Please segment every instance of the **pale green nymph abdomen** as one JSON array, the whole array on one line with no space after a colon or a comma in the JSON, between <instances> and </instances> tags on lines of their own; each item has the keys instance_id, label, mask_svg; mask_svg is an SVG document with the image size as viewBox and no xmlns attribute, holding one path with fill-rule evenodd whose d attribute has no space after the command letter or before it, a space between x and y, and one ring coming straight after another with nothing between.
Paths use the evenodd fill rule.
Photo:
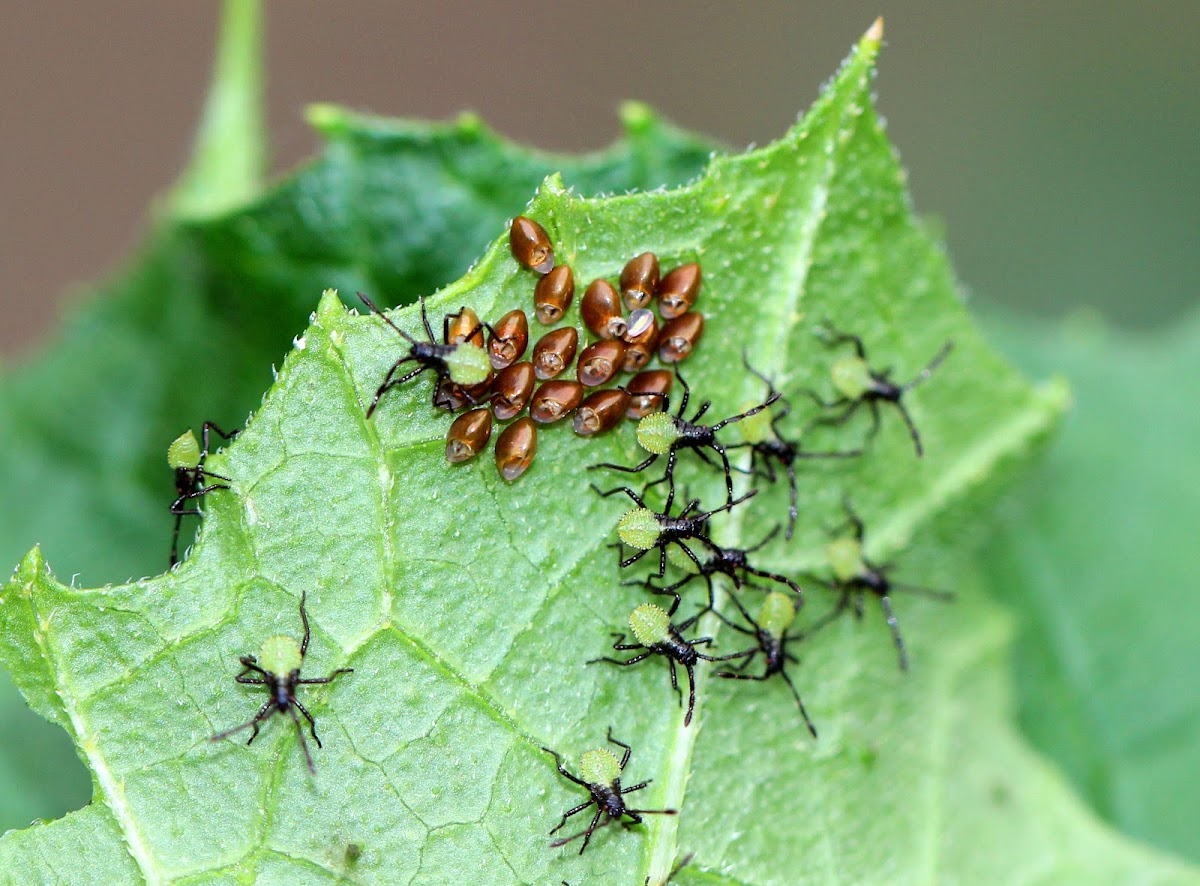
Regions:
<instances>
[{"instance_id":1,"label":"pale green nymph abdomen","mask_svg":"<svg viewBox=\"0 0 1200 886\"><path fill-rule=\"evenodd\" d=\"M619 538L628 546L641 550L648 550L653 548L661 535L661 528L655 513L645 508L637 508L627 513L620 518L617 529Z\"/></svg>"},{"instance_id":2,"label":"pale green nymph abdomen","mask_svg":"<svg viewBox=\"0 0 1200 886\"><path fill-rule=\"evenodd\" d=\"M836 539L828 544L826 550L826 555L835 578L844 582L861 575L866 571L862 558L862 550L860 542L852 536Z\"/></svg>"},{"instance_id":3,"label":"pale green nymph abdomen","mask_svg":"<svg viewBox=\"0 0 1200 886\"><path fill-rule=\"evenodd\" d=\"M667 558L672 564L686 572L693 573L699 572L696 564L679 545L672 544L667 547Z\"/></svg>"},{"instance_id":4,"label":"pale green nymph abdomen","mask_svg":"<svg viewBox=\"0 0 1200 886\"><path fill-rule=\"evenodd\" d=\"M648 451L658 455L663 455L668 453L672 444L680 437L673 417L664 412L654 412L642 418L639 422L637 429L637 437L640 445Z\"/></svg>"},{"instance_id":5,"label":"pale green nymph abdomen","mask_svg":"<svg viewBox=\"0 0 1200 886\"><path fill-rule=\"evenodd\" d=\"M302 661L301 651L299 643L291 637L279 635L268 638L262 645L258 664L265 670L279 677L283 677L300 668Z\"/></svg>"},{"instance_id":6,"label":"pale green nymph abdomen","mask_svg":"<svg viewBox=\"0 0 1200 886\"><path fill-rule=\"evenodd\" d=\"M758 626L769 634L777 639L781 638L794 621L796 610L796 606L792 597L782 592L775 591L768 594L761 609L758 621Z\"/></svg>"},{"instance_id":7,"label":"pale green nymph abdomen","mask_svg":"<svg viewBox=\"0 0 1200 886\"><path fill-rule=\"evenodd\" d=\"M584 753L581 758L580 777L585 783L609 785L618 780L621 772L619 761L613 753L606 749L596 749Z\"/></svg>"},{"instance_id":8,"label":"pale green nymph abdomen","mask_svg":"<svg viewBox=\"0 0 1200 886\"><path fill-rule=\"evenodd\" d=\"M490 358L483 348L470 342L458 344L455 350L444 358L451 380L456 384L469 387L486 381L492 371Z\"/></svg>"},{"instance_id":9,"label":"pale green nymph abdomen","mask_svg":"<svg viewBox=\"0 0 1200 886\"><path fill-rule=\"evenodd\" d=\"M741 420L737 425L742 440L747 443L754 444L761 443L775 435L771 426L772 414L767 408L762 410ZM741 410L742 414L761 404L755 403L745 403Z\"/></svg>"},{"instance_id":10,"label":"pale green nymph abdomen","mask_svg":"<svg viewBox=\"0 0 1200 886\"><path fill-rule=\"evenodd\" d=\"M651 646L665 642L669 638L670 622L669 617L666 611L657 605L647 603L640 605L634 609L629 618L630 626L638 642L644 646Z\"/></svg>"},{"instance_id":11,"label":"pale green nymph abdomen","mask_svg":"<svg viewBox=\"0 0 1200 886\"><path fill-rule=\"evenodd\" d=\"M189 429L174 440L169 446L167 456L169 466L173 469L196 469L200 463L201 452L199 444L193 432Z\"/></svg>"},{"instance_id":12,"label":"pale green nymph abdomen","mask_svg":"<svg viewBox=\"0 0 1200 886\"><path fill-rule=\"evenodd\" d=\"M856 357L844 357L835 361L831 368L831 375L834 386L840 394L850 400L858 400L871 388L873 383L868 366L863 359Z\"/></svg>"}]
</instances>

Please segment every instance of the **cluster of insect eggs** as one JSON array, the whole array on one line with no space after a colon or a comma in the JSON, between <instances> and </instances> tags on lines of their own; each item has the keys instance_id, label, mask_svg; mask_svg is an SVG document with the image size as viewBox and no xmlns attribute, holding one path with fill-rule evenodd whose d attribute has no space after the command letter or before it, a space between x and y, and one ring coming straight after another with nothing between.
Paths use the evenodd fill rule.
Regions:
<instances>
[{"instance_id":1,"label":"cluster of insect eggs","mask_svg":"<svg viewBox=\"0 0 1200 886\"><path fill-rule=\"evenodd\" d=\"M619 288L603 277L590 282L579 302L579 316L595 340L581 348L576 326L557 326L540 337L525 360L530 341L529 319L524 309L511 310L492 325L484 343L484 326L474 311L465 307L451 317L448 345L468 341L485 348L493 370L490 379L465 390L444 379L441 400L455 410L487 402L458 416L447 433L446 458L451 463L465 462L481 453L491 438L494 422L510 422L496 438L496 466L504 480L515 481L529 468L537 451L538 426L555 423L573 413L574 433L587 437L613 429L623 417L635 421L660 408L675 378L669 369L646 368L655 355L667 367L685 359L696 346L705 328L702 314L691 310L699 292L702 274L698 263L683 264L660 276L658 257L647 251L630 260L620 273ZM534 288L534 316L540 325L554 327L564 319L575 297L575 277L569 264L555 264L553 248L544 227L529 218L517 216L510 229L511 254L522 265L540 276ZM626 385L606 388L621 373L635 373ZM574 365L574 379L565 377ZM658 316L650 307L657 301Z\"/></svg>"}]
</instances>

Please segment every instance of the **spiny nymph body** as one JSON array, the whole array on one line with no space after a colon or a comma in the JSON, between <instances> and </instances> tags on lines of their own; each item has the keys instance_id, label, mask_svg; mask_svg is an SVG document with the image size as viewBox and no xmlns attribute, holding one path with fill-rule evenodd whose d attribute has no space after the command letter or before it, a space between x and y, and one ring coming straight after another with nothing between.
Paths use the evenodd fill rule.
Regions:
<instances>
[{"instance_id":1,"label":"spiny nymph body","mask_svg":"<svg viewBox=\"0 0 1200 886\"><path fill-rule=\"evenodd\" d=\"M637 429L637 438L640 445L648 451L657 455L665 455L669 453L672 445L679 439L680 434L674 417L664 412L654 412L644 417L639 421Z\"/></svg>"},{"instance_id":2,"label":"spiny nymph body","mask_svg":"<svg viewBox=\"0 0 1200 886\"><path fill-rule=\"evenodd\" d=\"M618 781L621 773L621 767L616 755L606 749L601 748L588 751L581 755L580 766L580 778L590 784L612 786Z\"/></svg>"},{"instance_id":3,"label":"spiny nymph body","mask_svg":"<svg viewBox=\"0 0 1200 886\"><path fill-rule=\"evenodd\" d=\"M451 380L456 384L467 387L483 383L492 373L491 359L484 348L471 342L462 342L443 358Z\"/></svg>"},{"instance_id":4,"label":"spiny nymph body","mask_svg":"<svg viewBox=\"0 0 1200 886\"><path fill-rule=\"evenodd\" d=\"M200 445L193 431L189 429L174 440L169 446L167 456L169 467L173 469L181 469L193 470L199 467L201 459L201 450Z\"/></svg>"},{"instance_id":5,"label":"spiny nymph body","mask_svg":"<svg viewBox=\"0 0 1200 886\"><path fill-rule=\"evenodd\" d=\"M670 636L670 618L666 610L656 605L647 603L636 607L630 615L629 622L632 631L638 642L647 647L658 645L667 641Z\"/></svg>"},{"instance_id":6,"label":"spiny nymph body","mask_svg":"<svg viewBox=\"0 0 1200 886\"><path fill-rule=\"evenodd\" d=\"M662 529L657 515L649 509L642 507L629 511L620 518L617 529L619 537L623 543L639 550L647 551L653 548L661 535Z\"/></svg>"}]
</instances>

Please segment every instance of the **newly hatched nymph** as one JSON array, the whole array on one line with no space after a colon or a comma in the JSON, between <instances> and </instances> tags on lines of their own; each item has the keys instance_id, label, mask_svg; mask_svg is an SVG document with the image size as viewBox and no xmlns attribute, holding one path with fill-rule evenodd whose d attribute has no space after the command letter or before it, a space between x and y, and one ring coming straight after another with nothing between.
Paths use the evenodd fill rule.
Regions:
<instances>
[{"instance_id":1,"label":"newly hatched nymph","mask_svg":"<svg viewBox=\"0 0 1200 886\"><path fill-rule=\"evenodd\" d=\"M786 682L796 701L801 715L812 736L816 739L817 733L798 692L786 670L786 665L798 661L787 649L788 642L801 640L805 634L799 632L789 633L789 629L794 622L798 600L782 592L772 591L765 599L758 618L753 620L736 595L729 596L751 628L744 627L726 618L717 611L717 616L735 631L754 638L756 646L728 657L745 659L733 672L717 672L716 677L739 680L765 681L777 674ZM761 653L766 661L762 675L745 674L744 669Z\"/></svg>"},{"instance_id":2,"label":"newly hatched nymph","mask_svg":"<svg viewBox=\"0 0 1200 886\"><path fill-rule=\"evenodd\" d=\"M812 579L815 583L827 586L840 595L833 610L814 624L813 631L831 622L848 609L852 609L859 620L863 617L867 592L877 596L896 648L900 669L907 670L909 666L907 650L891 600L892 591L901 590L944 601L953 600L953 593L894 581L888 576L893 564L875 565L863 553L864 523L853 510L849 501L843 501L851 534L833 539L827 546L826 555L832 575L832 580Z\"/></svg>"},{"instance_id":3,"label":"newly hatched nymph","mask_svg":"<svg viewBox=\"0 0 1200 886\"><path fill-rule=\"evenodd\" d=\"M809 425L844 425L865 403L872 417L867 439L873 439L878 432L881 424L880 403L891 403L900 414L907 427L918 457L923 456L923 444L914 422L903 401L905 394L928 379L953 348L953 342L946 342L925 367L909 382L900 385L891 380L891 368L876 372L869 366L862 338L826 326L824 330L830 347L849 342L853 344L855 355L836 359L830 368L832 383L840 396L832 402L825 402L814 390L804 392L824 409L836 411L833 415L817 416Z\"/></svg>"},{"instance_id":4,"label":"newly hatched nymph","mask_svg":"<svg viewBox=\"0 0 1200 886\"><path fill-rule=\"evenodd\" d=\"M434 407L445 408L450 407L444 396L439 396L440 385L446 379L463 389L469 389L488 380L492 373L492 365L487 351L473 340L485 327L495 338L496 332L483 322L478 330L468 330L464 341L455 344L450 341L450 319L461 315L447 315L443 322L443 343L437 342L427 316L424 298L420 299L421 320L428 337L427 341L418 340L398 326L363 293L359 291L358 298L409 344L409 353L399 359L391 366L366 411L366 417L371 417L384 393L410 380L426 370L432 370L436 376L433 400ZM397 371L406 364L417 364L415 368L398 378L394 377ZM467 400L475 404L476 399L468 395Z\"/></svg>"},{"instance_id":5,"label":"newly hatched nymph","mask_svg":"<svg viewBox=\"0 0 1200 886\"><path fill-rule=\"evenodd\" d=\"M639 560L652 550L659 550L659 566L656 576L661 578L665 575L668 545L675 545L701 570L702 563L686 542L697 540L716 552L720 549L709 538L709 520L716 513L727 511L756 494L755 489L728 503L710 511L699 511L699 499L692 499L677 515L671 516L668 505L663 512L656 512L648 508L642 498L627 487L620 487L604 492L592 484L592 489L603 497L624 493L639 507L621 516L618 525L620 568L626 568ZM625 559L621 545L628 545L637 551Z\"/></svg>"},{"instance_id":6,"label":"newly hatched nymph","mask_svg":"<svg viewBox=\"0 0 1200 886\"><path fill-rule=\"evenodd\" d=\"M554 758L559 773L572 782L588 790L591 795L589 800L565 812L560 823L551 830L551 835L565 826L568 818L595 804L597 811L588 827L583 831L570 837L556 840L550 845L557 848L583 836L579 855L583 853L596 829L626 818L633 824L640 824L644 814L675 815L678 811L673 809L629 809L622 796L642 789L652 782L648 780L626 788L621 788L620 777L631 755L630 746L613 738L610 727L606 736L609 742L623 749L623 754L620 760L611 751L602 748L584 752L580 762L580 776L576 776L566 769L559 754L545 746L541 748ZM602 816L606 820L600 824Z\"/></svg>"},{"instance_id":7,"label":"newly hatched nymph","mask_svg":"<svg viewBox=\"0 0 1200 886\"><path fill-rule=\"evenodd\" d=\"M800 601L804 594L795 581L781 574L760 569L751 563L749 555L763 548L775 538L780 529L777 525L757 544L747 549L722 547L710 542L708 546L713 552L699 563L699 568L695 569L695 563L677 553L678 547L672 547L668 552L668 559L687 573L685 577L669 585L657 588L649 577L644 583L645 587L654 594L674 596L671 612L675 612L680 600L679 590L697 578L703 578L707 586L709 610L714 607L714 591L712 576L719 574L727 576L739 590L745 585L760 590L766 589L750 580L752 576L773 581L788 588Z\"/></svg>"},{"instance_id":8,"label":"newly hatched nymph","mask_svg":"<svg viewBox=\"0 0 1200 886\"><path fill-rule=\"evenodd\" d=\"M803 450L798 438L788 438L777 424L790 413L792 406L788 399L777 392L771 380L752 366L744 354L743 361L747 369L767 384L769 397L775 397L782 408L774 412L762 412L739 424L743 442L726 446L727 450L751 448L750 474L756 479L762 478L773 484L777 479L776 466L785 472L789 487L789 516L785 538L791 540L798 516L798 498L795 466L797 461L809 459L852 458L862 455L862 449L814 452Z\"/></svg>"},{"instance_id":9,"label":"newly hatched nymph","mask_svg":"<svg viewBox=\"0 0 1200 886\"><path fill-rule=\"evenodd\" d=\"M587 663L606 662L622 666L634 665L653 655L662 655L668 662L672 688L677 694L682 706L682 695L677 682L676 662L685 669L688 683L688 702L684 725L690 725L695 705L695 688L694 669L698 660L715 661L727 660L742 654L713 657L696 651L697 646L711 644L712 637L703 637L692 640L685 639L682 634L698 620L698 614L677 625L671 624L669 612L653 604L640 604L630 615L629 623L637 643L625 643L625 633L615 633L614 651L644 651L625 661L609 657L593 659Z\"/></svg>"},{"instance_id":10,"label":"newly hatched nymph","mask_svg":"<svg viewBox=\"0 0 1200 886\"><path fill-rule=\"evenodd\" d=\"M228 441L238 434L237 430L227 433L211 422L206 421L202 427L202 447L190 429L173 441L168 448L168 464L174 472L174 479L177 496L169 510L176 517L173 532L169 563L173 567L178 561L178 544L182 518L186 515L201 516L200 509L187 507L189 501L199 498L212 491L229 489L229 478L206 470L204 465L209 453L210 432L214 432ZM222 482L205 484L206 479Z\"/></svg>"},{"instance_id":11,"label":"newly hatched nymph","mask_svg":"<svg viewBox=\"0 0 1200 886\"><path fill-rule=\"evenodd\" d=\"M652 454L643 461L632 467L608 463L593 465L589 469L607 468L628 473L638 473L649 467L662 455L667 455L667 468L663 477L648 484L649 487L666 481L669 490L664 511L669 510L674 497L674 475L677 452L681 449L692 449L706 463L715 466L703 450L711 450L719 456L724 473L727 491L727 504L733 504L733 490L730 464L724 447L717 439L717 432L729 424L747 419L768 408L779 396L777 392L761 404L711 425L697 423L711 406L711 401L704 401L690 420L682 418L690 398L690 389L682 376L677 374L683 393L678 411L673 416L665 411L652 413L642 418L638 423L637 435L640 445ZM664 411L669 405L664 401Z\"/></svg>"},{"instance_id":12,"label":"newly hatched nymph","mask_svg":"<svg viewBox=\"0 0 1200 886\"><path fill-rule=\"evenodd\" d=\"M244 670L234 678L240 684L266 686L270 697L252 718L246 722L211 736L210 740L215 742L248 728L253 728L247 745L257 737L262 723L277 712L288 714L294 723L309 771L315 776L315 768L296 711L300 711L309 722L311 734L319 749L322 744L315 730L315 719L295 696L296 686L331 683L340 674L353 672L353 668L340 668L323 678L301 679L300 674L310 640L310 628L306 610L306 594L301 594L300 613L304 629L303 639L299 644L291 637L279 635L268 638L263 645L259 656L244 655L239 658Z\"/></svg>"}]
</instances>

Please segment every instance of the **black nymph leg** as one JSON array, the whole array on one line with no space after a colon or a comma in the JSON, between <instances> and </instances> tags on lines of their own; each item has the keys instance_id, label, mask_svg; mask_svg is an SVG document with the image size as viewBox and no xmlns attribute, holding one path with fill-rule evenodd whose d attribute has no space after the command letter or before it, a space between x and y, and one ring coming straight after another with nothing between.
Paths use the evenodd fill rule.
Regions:
<instances>
[{"instance_id":1,"label":"black nymph leg","mask_svg":"<svg viewBox=\"0 0 1200 886\"><path fill-rule=\"evenodd\" d=\"M607 731L607 741L610 743L622 748L624 752L618 767L623 771L631 755L631 746L612 737L611 725Z\"/></svg>"},{"instance_id":2,"label":"black nymph leg","mask_svg":"<svg viewBox=\"0 0 1200 886\"><path fill-rule=\"evenodd\" d=\"M883 595L879 599L887 623L891 632L898 656L900 669L905 672L910 668L906 648L894 610L889 596Z\"/></svg>"},{"instance_id":3,"label":"black nymph leg","mask_svg":"<svg viewBox=\"0 0 1200 886\"><path fill-rule=\"evenodd\" d=\"M829 334L826 344L832 347L848 342L852 342L857 356L865 362L866 356L865 346L860 337L842 331L825 322L822 326Z\"/></svg>"},{"instance_id":4,"label":"black nymph leg","mask_svg":"<svg viewBox=\"0 0 1200 886\"><path fill-rule=\"evenodd\" d=\"M611 663L615 665L628 666L636 664L644 660L654 654L653 651L647 651L628 660L619 660L608 656L588 660L585 664L604 662Z\"/></svg>"},{"instance_id":5,"label":"black nymph leg","mask_svg":"<svg viewBox=\"0 0 1200 886\"><path fill-rule=\"evenodd\" d=\"M310 730L312 737L319 748L324 748L315 730L315 721L310 712L306 709L302 703L297 700L293 700L292 704L301 711L310 724Z\"/></svg>"},{"instance_id":6,"label":"black nymph leg","mask_svg":"<svg viewBox=\"0 0 1200 886\"><path fill-rule=\"evenodd\" d=\"M642 462L635 466L625 466L612 463L601 463L588 466L587 469L592 470L603 468L615 470L628 473L638 473L653 464L659 456L656 454L652 454Z\"/></svg>"},{"instance_id":7,"label":"black nymph leg","mask_svg":"<svg viewBox=\"0 0 1200 886\"><path fill-rule=\"evenodd\" d=\"M253 733L247 743L251 743L258 733L258 724L273 713L274 702L272 700L263 704L253 718L239 725L220 732L210 737L210 741L219 741L245 729L254 727Z\"/></svg>"},{"instance_id":8,"label":"black nymph leg","mask_svg":"<svg viewBox=\"0 0 1200 886\"><path fill-rule=\"evenodd\" d=\"M605 491L600 490L595 484L590 484L591 489L602 497L608 497L622 492L625 494L641 508L647 508L643 499L635 493L628 487L617 487L613 489Z\"/></svg>"},{"instance_id":9,"label":"black nymph leg","mask_svg":"<svg viewBox=\"0 0 1200 886\"><path fill-rule=\"evenodd\" d=\"M323 684L332 683L337 676L344 673L351 673L355 670L352 668L338 668L326 677L320 678L312 678L298 679L294 682L298 685Z\"/></svg>"},{"instance_id":10,"label":"black nymph leg","mask_svg":"<svg viewBox=\"0 0 1200 886\"><path fill-rule=\"evenodd\" d=\"M541 749L552 756L555 761L558 771L562 775L572 782L590 790L590 786L585 782L575 776L566 769L559 754L555 751L541 745Z\"/></svg>"},{"instance_id":11,"label":"black nymph leg","mask_svg":"<svg viewBox=\"0 0 1200 886\"><path fill-rule=\"evenodd\" d=\"M799 710L812 737L817 739L817 731L814 724L809 716L798 692L786 670L782 670L778 671L789 687L798 705Z\"/></svg>"},{"instance_id":12,"label":"black nymph leg","mask_svg":"<svg viewBox=\"0 0 1200 886\"><path fill-rule=\"evenodd\" d=\"M315 776L315 767L306 741L303 734L303 730L296 714L295 708L299 707L305 714L311 723L312 719L308 712L303 709L298 702L293 701L293 706L288 709L292 720L296 728L296 732L310 773ZM320 741L316 737L315 730L313 736L317 741L318 747L321 747Z\"/></svg>"}]
</instances>

